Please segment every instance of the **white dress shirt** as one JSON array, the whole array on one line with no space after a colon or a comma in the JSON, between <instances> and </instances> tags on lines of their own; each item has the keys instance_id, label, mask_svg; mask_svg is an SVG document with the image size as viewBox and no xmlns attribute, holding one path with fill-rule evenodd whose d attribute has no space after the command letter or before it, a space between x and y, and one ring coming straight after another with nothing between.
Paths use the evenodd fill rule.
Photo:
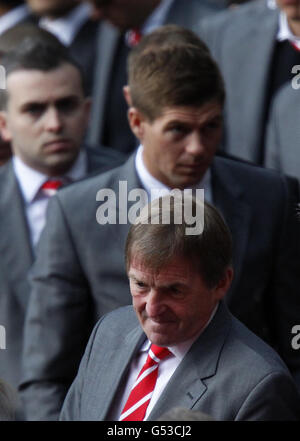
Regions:
<instances>
[{"instance_id":1,"label":"white dress shirt","mask_svg":"<svg viewBox=\"0 0 300 441\"><path fill-rule=\"evenodd\" d=\"M213 318L218 308L218 304L217 304L206 324L197 335L190 339L177 345L168 347L173 356L163 359L159 364L158 375L154 391L147 409L144 420L146 421L158 400L167 384L184 357L194 343L204 331ZM147 339L141 347L138 354L132 362L130 368L126 383L119 391L114 402L112 409L109 415L109 420L115 421L119 419L132 388L133 385L139 373L146 361L151 342Z\"/></svg>"},{"instance_id":2,"label":"white dress shirt","mask_svg":"<svg viewBox=\"0 0 300 441\"><path fill-rule=\"evenodd\" d=\"M91 16L91 6L87 3L83 3L74 8L71 12L63 17L56 19L52 19L45 17L40 19L39 26L45 29L57 37L66 47L71 45L80 29L84 24Z\"/></svg>"},{"instance_id":3,"label":"white dress shirt","mask_svg":"<svg viewBox=\"0 0 300 441\"><path fill-rule=\"evenodd\" d=\"M24 201L25 207L25 211L30 233L30 238L33 248L36 246L42 230L45 224L47 207L49 198L41 189L42 184L49 179L64 179L68 182L75 181L84 177L87 171L87 159L85 151L81 151L75 162L69 171L62 177L50 177L33 169L24 163L19 157L15 156L13 158L13 167Z\"/></svg>"},{"instance_id":4,"label":"white dress shirt","mask_svg":"<svg viewBox=\"0 0 300 441\"><path fill-rule=\"evenodd\" d=\"M144 146L140 145L137 151L135 162L135 165L138 176L144 188L147 192L149 200L149 202L153 199L168 194L171 190L171 189L159 181L150 174L145 165L143 159L143 147ZM205 200L211 203L213 202L212 188L211 181L211 172L209 168L199 183L189 188L194 189L204 189L204 194Z\"/></svg>"},{"instance_id":5,"label":"white dress shirt","mask_svg":"<svg viewBox=\"0 0 300 441\"><path fill-rule=\"evenodd\" d=\"M12 27L16 25L21 21L26 18L29 14L29 11L27 6L25 5L21 5L9 11L0 17L0 35Z\"/></svg>"}]
</instances>

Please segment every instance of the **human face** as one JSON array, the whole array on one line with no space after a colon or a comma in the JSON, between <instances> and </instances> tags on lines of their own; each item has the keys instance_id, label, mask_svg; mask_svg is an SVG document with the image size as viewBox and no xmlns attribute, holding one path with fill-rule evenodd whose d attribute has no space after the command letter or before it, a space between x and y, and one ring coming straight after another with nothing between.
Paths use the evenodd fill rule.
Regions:
<instances>
[{"instance_id":1,"label":"human face","mask_svg":"<svg viewBox=\"0 0 300 441\"><path fill-rule=\"evenodd\" d=\"M183 189L196 184L200 181L211 163L221 139L222 129L222 107L220 103L214 100L209 102L198 108L179 106L165 109L161 116L152 121L142 117L138 122L138 127L134 130L144 147L143 160L149 172L157 179L169 187Z\"/></svg>"},{"instance_id":2,"label":"human face","mask_svg":"<svg viewBox=\"0 0 300 441\"><path fill-rule=\"evenodd\" d=\"M300 20L300 0L277 0L277 4L280 9L286 13L288 20Z\"/></svg>"},{"instance_id":3,"label":"human face","mask_svg":"<svg viewBox=\"0 0 300 441\"><path fill-rule=\"evenodd\" d=\"M160 346L169 346L186 341L197 335L208 321L214 308L219 300L224 296L229 287L232 276L232 270L228 269L225 277L216 287L209 289L206 285L198 271L183 258L177 257L165 266L157 273L144 266L142 259L135 257L130 265L128 273L134 309L145 333L151 342Z\"/></svg>"},{"instance_id":4,"label":"human face","mask_svg":"<svg viewBox=\"0 0 300 441\"><path fill-rule=\"evenodd\" d=\"M82 88L80 73L75 67L69 64L64 64L54 70L47 72L36 70L20 70L12 72L7 78L6 91L8 95L7 109L0 113L0 120L1 134L4 140L11 142L13 153L30 167L50 176L62 174L69 169L77 157L88 122L90 102L85 98Z\"/></svg>"},{"instance_id":5,"label":"human face","mask_svg":"<svg viewBox=\"0 0 300 441\"><path fill-rule=\"evenodd\" d=\"M103 19L107 20L123 31L129 28L141 27L141 26L148 16L160 2L162 0L89 0L95 6L95 17L99 19Z\"/></svg>"},{"instance_id":6,"label":"human face","mask_svg":"<svg viewBox=\"0 0 300 441\"><path fill-rule=\"evenodd\" d=\"M67 13L73 8L78 5L78 0L26 0L33 13L40 16L45 16L55 18L61 17Z\"/></svg>"}]
</instances>

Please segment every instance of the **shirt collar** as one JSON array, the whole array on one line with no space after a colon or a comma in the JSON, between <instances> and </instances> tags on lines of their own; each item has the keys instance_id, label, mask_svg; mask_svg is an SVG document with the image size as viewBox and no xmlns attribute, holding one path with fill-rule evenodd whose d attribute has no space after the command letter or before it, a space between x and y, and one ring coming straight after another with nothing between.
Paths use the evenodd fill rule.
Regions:
<instances>
[{"instance_id":1,"label":"shirt collar","mask_svg":"<svg viewBox=\"0 0 300 441\"><path fill-rule=\"evenodd\" d=\"M79 5L73 9L70 13L63 17L54 20L47 17L40 19L39 23L40 27L44 28L53 34L66 46L70 46L79 30L83 25L89 18L91 13L91 6L86 3Z\"/></svg>"},{"instance_id":2,"label":"shirt collar","mask_svg":"<svg viewBox=\"0 0 300 441\"><path fill-rule=\"evenodd\" d=\"M4 33L4 32L18 23L30 14L27 6L25 5L21 5L4 14L0 19L0 34Z\"/></svg>"},{"instance_id":3,"label":"shirt collar","mask_svg":"<svg viewBox=\"0 0 300 441\"><path fill-rule=\"evenodd\" d=\"M143 35L148 34L158 27L165 23L165 19L171 7L174 0L162 0L159 4L154 10L144 23L141 29L141 31Z\"/></svg>"},{"instance_id":4,"label":"shirt collar","mask_svg":"<svg viewBox=\"0 0 300 441\"><path fill-rule=\"evenodd\" d=\"M267 0L267 5L269 9L277 9L277 5L276 0Z\"/></svg>"},{"instance_id":5,"label":"shirt collar","mask_svg":"<svg viewBox=\"0 0 300 441\"><path fill-rule=\"evenodd\" d=\"M279 27L277 35L277 41L282 42L280 41L288 40L292 42L299 50L300 48L300 37L295 36L292 32L288 24L288 22L286 14L282 11L281 11L279 15Z\"/></svg>"},{"instance_id":6,"label":"shirt collar","mask_svg":"<svg viewBox=\"0 0 300 441\"><path fill-rule=\"evenodd\" d=\"M168 348L173 355L181 361L187 353L193 344L195 342L208 326L212 320L215 315L219 305L219 302L215 307L209 319L204 327L194 337L186 341L173 346L169 346ZM147 338L146 340L143 344L140 349L140 353L149 351L151 345L151 341Z\"/></svg>"},{"instance_id":7,"label":"shirt collar","mask_svg":"<svg viewBox=\"0 0 300 441\"><path fill-rule=\"evenodd\" d=\"M142 155L144 146L140 145L137 151L135 161L135 165L138 176L145 190L147 191L148 197L154 199L154 198L168 194L171 190L171 189L151 175L147 169L144 163ZM205 194L205 199L208 201L212 201L211 186L211 171L212 170L208 169L200 182L192 187L188 187L192 189L200 188L204 188Z\"/></svg>"},{"instance_id":8,"label":"shirt collar","mask_svg":"<svg viewBox=\"0 0 300 441\"><path fill-rule=\"evenodd\" d=\"M13 166L16 177L20 186L21 191L26 204L32 203L36 197L38 192L42 185L50 177L38 171L33 169L26 164L17 156L13 156ZM82 149L75 162L68 172L63 176L68 181L75 181L84 177L86 173L87 165L87 161L86 154ZM56 178L61 178L60 176Z\"/></svg>"}]
</instances>

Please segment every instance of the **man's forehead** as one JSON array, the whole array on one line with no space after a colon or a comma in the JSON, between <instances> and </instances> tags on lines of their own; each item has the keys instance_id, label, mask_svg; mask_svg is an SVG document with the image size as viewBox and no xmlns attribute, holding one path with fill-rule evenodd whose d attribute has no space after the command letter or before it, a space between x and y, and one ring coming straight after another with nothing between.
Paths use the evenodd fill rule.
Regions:
<instances>
[{"instance_id":1,"label":"man's forehead","mask_svg":"<svg viewBox=\"0 0 300 441\"><path fill-rule=\"evenodd\" d=\"M129 267L128 273L129 277L136 278L141 278L146 277L152 278L156 280L167 278L186 279L191 270L191 266L186 260L181 257L175 257L168 262L163 265L159 268L152 267L147 261L141 257L135 256L132 260Z\"/></svg>"},{"instance_id":2,"label":"man's forehead","mask_svg":"<svg viewBox=\"0 0 300 441\"><path fill-rule=\"evenodd\" d=\"M67 95L71 93L76 95L81 93L82 89L80 73L76 67L69 64L65 64L51 70L46 71L35 69L19 69L10 73L7 77L6 85L9 96L21 100L26 97L38 100L44 96L59 95L62 93Z\"/></svg>"},{"instance_id":3,"label":"man's forehead","mask_svg":"<svg viewBox=\"0 0 300 441\"><path fill-rule=\"evenodd\" d=\"M222 106L220 102L216 100L212 100L200 106L176 106L168 107L164 108L158 118L166 122L174 120L178 121L187 122L192 122L202 120L217 118L222 116Z\"/></svg>"}]
</instances>

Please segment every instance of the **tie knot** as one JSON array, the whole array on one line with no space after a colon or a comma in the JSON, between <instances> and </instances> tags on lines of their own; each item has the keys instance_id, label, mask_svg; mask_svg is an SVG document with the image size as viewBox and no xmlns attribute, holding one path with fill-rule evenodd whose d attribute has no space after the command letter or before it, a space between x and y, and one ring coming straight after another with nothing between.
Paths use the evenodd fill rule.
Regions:
<instances>
[{"instance_id":1,"label":"tie knot","mask_svg":"<svg viewBox=\"0 0 300 441\"><path fill-rule=\"evenodd\" d=\"M46 181L42 184L41 188L46 195L50 196L54 195L61 186L63 186L63 181L61 180L51 180L51 179Z\"/></svg>"},{"instance_id":2,"label":"tie knot","mask_svg":"<svg viewBox=\"0 0 300 441\"><path fill-rule=\"evenodd\" d=\"M131 29L126 32L125 38L127 45L131 48L137 45L140 41L142 37L142 36L141 32L137 29Z\"/></svg>"},{"instance_id":3,"label":"tie knot","mask_svg":"<svg viewBox=\"0 0 300 441\"><path fill-rule=\"evenodd\" d=\"M152 344L149 351L149 354L152 359L158 363L163 359L170 355L172 355L168 348L158 346L154 344Z\"/></svg>"}]
</instances>

